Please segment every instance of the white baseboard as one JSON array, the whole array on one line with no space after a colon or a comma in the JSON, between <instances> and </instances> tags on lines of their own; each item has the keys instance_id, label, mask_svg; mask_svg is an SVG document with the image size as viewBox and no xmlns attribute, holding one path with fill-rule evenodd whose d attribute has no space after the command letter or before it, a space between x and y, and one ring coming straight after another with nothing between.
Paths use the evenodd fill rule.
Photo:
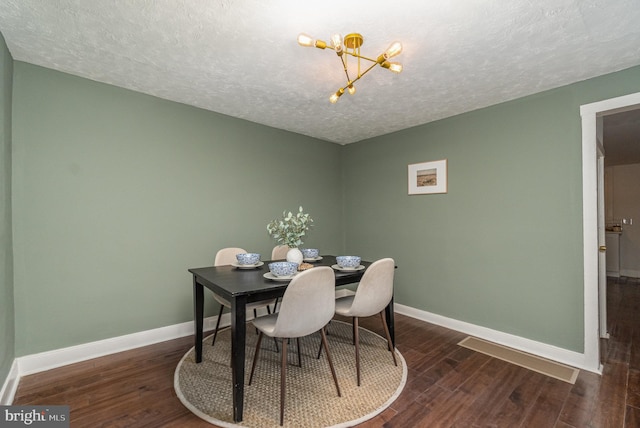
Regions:
<instances>
[{"instance_id":1,"label":"white baseboard","mask_svg":"<svg viewBox=\"0 0 640 428\"><path fill-rule=\"evenodd\" d=\"M12 403L20 378L24 376L91 359L194 334L193 321L140 332L69 347L16 358L0 392L0 405L8 405ZM583 354L480 326L431 313L396 303L395 312L497 343L585 370L601 373L601 367L591 368L584 363L585 359ZM204 319L204 331L211 330L215 327L216 316ZM230 326L230 314L224 313L221 320L221 326Z\"/></svg>"},{"instance_id":2,"label":"white baseboard","mask_svg":"<svg viewBox=\"0 0 640 428\"><path fill-rule=\"evenodd\" d=\"M547 344L465 322L435 314L396 303L394 306L394 312L460 332L532 354L578 368L601 374L601 367L590 367L585 363L586 359L584 354L568 350Z\"/></svg>"},{"instance_id":3,"label":"white baseboard","mask_svg":"<svg viewBox=\"0 0 640 428\"><path fill-rule=\"evenodd\" d=\"M5 381L0 392L0 405L11 405L13 401L18 385L20 379L17 360L14 358L11 368Z\"/></svg>"},{"instance_id":4,"label":"white baseboard","mask_svg":"<svg viewBox=\"0 0 640 428\"><path fill-rule=\"evenodd\" d=\"M126 335L78 345L21 357L17 357L19 376L23 376L99 357L129 350L194 334L194 325L193 321L154 329ZM204 320L204 330L206 331L214 328L217 317L211 317ZM230 315L227 313L222 315L221 327L230 325Z\"/></svg>"},{"instance_id":5,"label":"white baseboard","mask_svg":"<svg viewBox=\"0 0 640 428\"><path fill-rule=\"evenodd\" d=\"M170 340L194 334L194 325L193 321L154 329L88 343L16 358L0 392L0 405L10 405L13 401L20 379L23 376L40 372L99 357L129 350ZM214 329L217 317L204 318L203 329L206 331ZM225 312L222 316L220 327L230 326L230 314Z\"/></svg>"},{"instance_id":6,"label":"white baseboard","mask_svg":"<svg viewBox=\"0 0 640 428\"><path fill-rule=\"evenodd\" d=\"M627 269L622 269L620 270L620 274L619 276L629 277L636 278L640 278L640 272L639 270Z\"/></svg>"}]
</instances>

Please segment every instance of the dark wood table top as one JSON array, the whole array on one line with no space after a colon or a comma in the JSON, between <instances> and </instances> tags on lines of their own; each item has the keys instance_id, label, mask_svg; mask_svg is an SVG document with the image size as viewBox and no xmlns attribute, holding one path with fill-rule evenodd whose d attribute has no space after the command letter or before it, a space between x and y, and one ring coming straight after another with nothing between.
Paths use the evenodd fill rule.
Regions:
<instances>
[{"instance_id":1,"label":"dark wood table top","mask_svg":"<svg viewBox=\"0 0 640 428\"><path fill-rule=\"evenodd\" d=\"M264 261L263 265L253 269L242 269L229 265L215 267L214 266L188 269L190 273L197 277L198 282L217 293L230 300L242 295L247 296L247 302L281 296L290 281L276 281L265 278L264 274L269 272L268 264L272 261ZM347 272L334 270L336 278L336 285L343 285L358 282L366 269L351 271ZM331 255L322 255L322 260L312 263L315 266L331 266L336 264L336 257ZM361 265L368 267L371 263L362 260Z\"/></svg>"}]
</instances>

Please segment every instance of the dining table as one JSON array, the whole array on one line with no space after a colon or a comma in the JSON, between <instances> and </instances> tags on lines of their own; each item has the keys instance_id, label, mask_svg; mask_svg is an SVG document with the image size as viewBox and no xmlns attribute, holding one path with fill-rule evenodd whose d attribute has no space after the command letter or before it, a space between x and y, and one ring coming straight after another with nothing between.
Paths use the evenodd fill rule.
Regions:
<instances>
[{"instance_id":1,"label":"dining table","mask_svg":"<svg viewBox=\"0 0 640 428\"><path fill-rule=\"evenodd\" d=\"M187 269L193 275L193 292L195 335L195 355L196 363L202 363L204 308L204 291L205 287L229 301L231 305L231 330L233 419L235 423L243 420L244 396L246 330L246 304L252 302L282 297L291 279L273 278L268 267L269 261L265 261L249 267L236 265L212 266ZM361 261L361 267L353 270L340 270L333 255L321 255L314 260L304 261L316 266L331 266L334 270L336 287L359 282L371 262ZM385 309L386 320L393 345L395 346L393 298Z\"/></svg>"}]
</instances>

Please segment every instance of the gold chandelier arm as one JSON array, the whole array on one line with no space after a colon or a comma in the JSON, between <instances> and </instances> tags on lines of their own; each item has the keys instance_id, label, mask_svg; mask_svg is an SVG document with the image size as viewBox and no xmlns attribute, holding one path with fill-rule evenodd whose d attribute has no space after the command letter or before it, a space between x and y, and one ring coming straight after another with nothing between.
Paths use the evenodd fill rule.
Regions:
<instances>
[{"instance_id":1,"label":"gold chandelier arm","mask_svg":"<svg viewBox=\"0 0 640 428\"><path fill-rule=\"evenodd\" d=\"M345 49L344 53L354 57L359 58L372 62L377 62L377 60L360 55L356 53L347 51Z\"/></svg>"},{"instance_id":2,"label":"gold chandelier arm","mask_svg":"<svg viewBox=\"0 0 640 428\"><path fill-rule=\"evenodd\" d=\"M354 80L354 82L362 77L368 72L372 69L377 65L379 64L375 63L368 68L362 73L358 76L356 80Z\"/></svg>"},{"instance_id":3,"label":"gold chandelier arm","mask_svg":"<svg viewBox=\"0 0 640 428\"><path fill-rule=\"evenodd\" d=\"M379 65L376 63L372 65L363 72L360 74L353 80L352 81L348 78L347 86L352 85L365 75L368 72L377 65Z\"/></svg>"},{"instance_id":4,"label":"gold chandelier arm","mask_svg":"<svg viewBox=\"0 0 640 428\"><path fill-rule=\"evenodd\" d=\"M344 70L347 80L347 81L351 81L350 77L349 77L347 64L343 56L340 56L340 60L341 60L343 66L343 70Z\"/></svg>"}]
</instances>

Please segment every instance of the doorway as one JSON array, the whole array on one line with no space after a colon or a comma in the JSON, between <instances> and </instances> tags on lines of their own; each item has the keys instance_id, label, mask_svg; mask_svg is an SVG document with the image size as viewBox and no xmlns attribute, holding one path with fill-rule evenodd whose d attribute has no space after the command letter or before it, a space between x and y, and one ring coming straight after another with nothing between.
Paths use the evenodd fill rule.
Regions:
<instances>
[{"instance_id":1,"label":"doorway","mask_svg":"<svg viewBox=\"0 0 640 428\"><path fill-rule=\"evenodd\" d=\"M584 268L584 342L583 367L596 372L601 372L599 339L601 335L601 325L606 325L606 320L600 320L600 301L607 296L600 296L599 249L604 243L603 239L604 233L598 228L599 220L602 226L602 219L599 215L599 208L603 211L602 203L598 204L598 184L600 176L598 170L602 171L602 163L598 164L602 158L598 156L598 133L602 142L602 118L606 116L640 108L640 92L620 97L581 106L580 111L582 119L582 169L583 191L583 246Z\"/></svg>"}]
</instances>

